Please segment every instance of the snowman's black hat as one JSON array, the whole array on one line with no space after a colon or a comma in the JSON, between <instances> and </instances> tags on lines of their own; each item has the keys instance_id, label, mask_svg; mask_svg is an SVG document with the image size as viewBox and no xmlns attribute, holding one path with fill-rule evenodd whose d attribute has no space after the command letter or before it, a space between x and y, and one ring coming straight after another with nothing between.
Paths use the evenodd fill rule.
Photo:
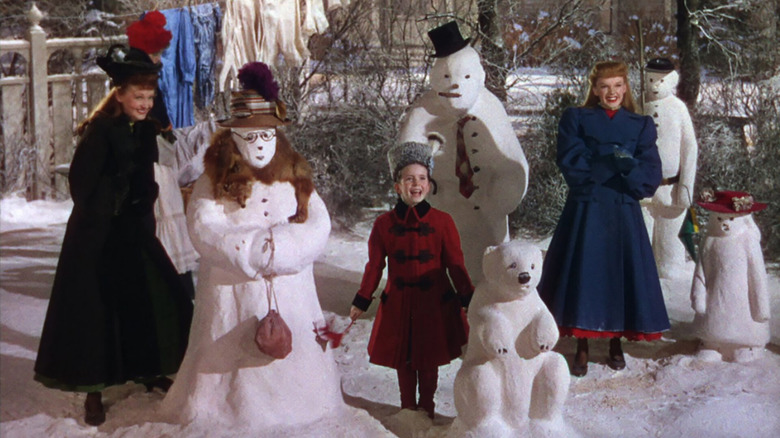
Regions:
<instances>
[{"instance_id":1,"label":"snowman's black hat","mask_svg":"<svg viewBox=\"0 0 780 438\"><path fill-rule=\"evenodd\" d=\"M654 58L646 63L645 70L649 72L668 73L675 70L674 64L668 59L666 58Z\"/></svg>"},{"instance_id":2,"label":"snowman's black hat","mask_svg":"<svg viewBox=\"0 0 780 438\"><path fill-rule=\"evenodd\" d=\"M452 21L429 31L428 35L434 45L435 53L431 56L438 58L449 56L467 46L471 38L463 39L456 21Z\"/></svg>"}]
</instances>

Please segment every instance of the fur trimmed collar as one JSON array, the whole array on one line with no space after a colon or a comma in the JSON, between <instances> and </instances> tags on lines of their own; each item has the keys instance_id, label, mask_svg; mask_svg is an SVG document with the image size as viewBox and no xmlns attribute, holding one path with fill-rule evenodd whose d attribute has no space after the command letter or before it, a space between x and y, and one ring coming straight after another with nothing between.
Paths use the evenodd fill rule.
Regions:
<instances>
[{"instance_id":1,"label":"fur trimmed collar","mask_svg":"<svg viewBox=\"0 0 780 438\"><path fill-rule=\"evenodd\" d=\"M398 218L404 221L408 219L408 215L410 210L414 210L417 217L421 219L431 210L431 206L428 202L424 200L412 208L411 208L405 203L399 199L394 209L395 212Z\"/></svg>"}]
</instances>

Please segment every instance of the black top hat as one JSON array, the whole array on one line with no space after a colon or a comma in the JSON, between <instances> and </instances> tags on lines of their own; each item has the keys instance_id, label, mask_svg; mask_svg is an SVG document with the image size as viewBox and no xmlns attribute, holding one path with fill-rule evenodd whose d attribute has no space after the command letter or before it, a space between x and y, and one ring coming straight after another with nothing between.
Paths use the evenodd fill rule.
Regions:
<instances>
[{"instance_id":1,"label":"black top hat","mask_svg":"<svg viewBox=\"0 0 780 438\"><path fill-rule=\"evenodd\" d=\"M434 46L435 50L433 57L439 58L448 56L458 51L467 46L471 38L463 39L456 21L452 21L433 29L427 33Z\"/></svg>"},{"instance_id":2,"label":"black top hat","mask_svg":"<svg viewBox=\"0 0 780 438\"><path fill-rule=\"evenodd\" d=\"M162 68L162 63L154 63L148 55L144 51L134 48L128 48L122 45L117 44L110 47L106 55L97 57L96 62L98 66L106 72L111 79L113 85L118 86L123 85L131 76L142 74L157 74Z\"/></svg>"},{"instance_id":3,"label":"black top hat","mask_svg":"<svg viewBox=\"0 0 780 438\"><path fill-rule=\"evenodd\" d=\"M653 72L667 73L675 70L675 66L669 59L665 58L653 58L646 64L645 69L646 71Z\"/></svg>"}]
</instances>

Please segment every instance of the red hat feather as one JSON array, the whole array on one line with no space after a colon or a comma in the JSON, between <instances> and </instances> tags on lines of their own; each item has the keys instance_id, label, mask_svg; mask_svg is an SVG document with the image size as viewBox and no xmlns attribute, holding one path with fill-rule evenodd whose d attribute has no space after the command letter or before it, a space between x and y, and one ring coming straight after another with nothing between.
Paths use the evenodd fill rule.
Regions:
<instances>
[{"instance_id":1,"label":"red hat feather","mask_svg":"<svg viewBox=\"0 0 780 438\"><path fill-rule=\"evenodd\" d=\"M143 51L149 54L154 54L160 52L168 46L172 38L172 33L164 27L166 23L165 16L160 12L155 10L145 13L141 19L131 24L126 31L129 46Z\"/></svg>"}]
</instances>

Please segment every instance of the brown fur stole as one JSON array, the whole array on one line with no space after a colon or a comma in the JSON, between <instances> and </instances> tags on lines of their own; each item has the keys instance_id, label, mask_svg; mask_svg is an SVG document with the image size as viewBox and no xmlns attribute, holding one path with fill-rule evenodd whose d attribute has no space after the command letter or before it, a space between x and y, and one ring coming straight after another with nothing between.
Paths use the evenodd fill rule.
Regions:
<instances>
[{"instance_id":1,"label":"brown fur stole","mask_svg":"<svg viewBox=\"0 0 780 438\"><path fill-rule=\"evenodd\" d=\"M276 151L268 165L259 169L246 163L233 140L230 129L222 128L214 134L204 157L205 172L212 181L214 199L226 198L237 202L243 209L246 205L246 201L251 195L252 183L256 181L269 185L276 181L291 183L295 189L295 196L297 203L296 213L288 218L289 222L304 223L308 217L308 202L314 189L311 166L303 156L294 150L285 135L277 129L276 134L277 138Z\"/></svg>"}]
</instances>

